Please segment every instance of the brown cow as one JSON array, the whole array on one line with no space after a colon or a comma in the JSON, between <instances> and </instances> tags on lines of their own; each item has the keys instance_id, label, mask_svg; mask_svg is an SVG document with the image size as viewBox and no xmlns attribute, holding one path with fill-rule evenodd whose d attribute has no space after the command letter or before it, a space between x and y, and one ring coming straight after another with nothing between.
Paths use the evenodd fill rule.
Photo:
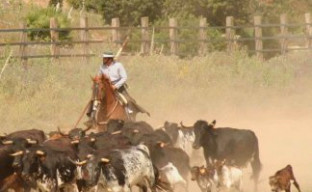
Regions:
<instances>
[{"instance_id":1,"label":"brown cow","mask_svg":"<svg viewBox=\"0 0 312 192\"><path fill-rule=\"evenodd\" d=\"M296 180L293 173L291 165L287 165L286 167L276 172L274 176L269 177L269 183L273 192L277 192L285 190L287 192L291 192L291 180L293 180L293 182L298 191L301 192L299 185Z\"/></svg>"}]
</instances>

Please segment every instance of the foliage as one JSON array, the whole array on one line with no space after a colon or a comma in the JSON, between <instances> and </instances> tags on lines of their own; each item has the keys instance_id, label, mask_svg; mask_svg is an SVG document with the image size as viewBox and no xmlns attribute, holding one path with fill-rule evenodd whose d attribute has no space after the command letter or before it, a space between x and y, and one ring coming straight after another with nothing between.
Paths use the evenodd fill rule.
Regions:
<instances>
[{"instance_id":1,"label":"foliage","mask_svg":"<svg viewBox=\"0 0 312 192\"><path fill-rule=\"evenodd\" d=\"M59 3L61 4L59 5L63 5L63 0L50 0L49 3L50 6L55 6Z\"/></svg>"},{"instance_id":2,"label":"foliage","mask_svg":"<svg viewBox=\"0 0 312 192\"><path fill-rule=\"evenodd\" d=\"M30 28L38 28L49 29L50 27L50 18L53 17L56 19L59 28L68 28L70 23L66 16L61 12L55 10L55 7L41 8L36 7L32 7L32 9L26 16L27 27ZM28 34L31 40L38 39L50 40L50 31L48 30L42 31L44 30L40 31L30 31ZM60 30L59 33L59 39L62 40L70 40L70 31L68 30Z\"/></svg>"},{"instance_id":3,"label":"foliage","mask_svg":"<svg viewBox=\"0 0 312 192\"><path fill-rule=\"evenodd\" d=\"M176 16L179 12L190 13L197 17L203 17L207 18L209 23L213 26L225 26L225 20L226 16L233 16L236 18L238 18L237 23L245 23L248 21L249 9L248 11L249 0L239 0L241 1L233 0L191 0L187 1L173 0L166 0L164 7L164 11L165 15Z\"/></svg>"},{"instance_id":4,"label":"foliage","mask_svg":"<svg viewBox=\"0 0 312 192\"><path fill-rule=\"evenodd\" d=\"M150 1L152 0L105 0L107 1L99 0L85 0L85 6L87 10L93 10L99 13L103 16L104 21L109 24L112 18L119 17L122 25L135 26L140 24L140 18L144 16L148 16L151 22L153 22L157 19L161 17L162 6L164 0ZM75 8L82 7L83 1L73 0L69 0L67 1L75 7Z\"/></svg>"}]
</instances>

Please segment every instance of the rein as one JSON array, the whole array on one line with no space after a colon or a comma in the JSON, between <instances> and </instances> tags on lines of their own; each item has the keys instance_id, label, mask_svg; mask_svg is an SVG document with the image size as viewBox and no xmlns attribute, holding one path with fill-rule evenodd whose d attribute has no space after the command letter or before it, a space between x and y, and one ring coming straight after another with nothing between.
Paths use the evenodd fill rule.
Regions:
<instances>
[{"instance_id":1,"label":"rein","mask_svg":"<svg viewBox=\"0 0 312 192\"><path fill-rule=\"evenodd\" d=\"M113 113L116 109L118 104L118 101L117 98L115 104L113 108L106 116L106 118L109 118Z\"/></svg>"},{"instance_id":2,"label":"rein","mask_svg":"<svg viewBox=\"0 0 312 192\"><path fill-rule=\"evenodd\" d=\"M86 111L91 103L92 99L91 98L83 110L81 114L73 128L76 128L77 124L78 125Z\"/></svg>"}]
</instances>

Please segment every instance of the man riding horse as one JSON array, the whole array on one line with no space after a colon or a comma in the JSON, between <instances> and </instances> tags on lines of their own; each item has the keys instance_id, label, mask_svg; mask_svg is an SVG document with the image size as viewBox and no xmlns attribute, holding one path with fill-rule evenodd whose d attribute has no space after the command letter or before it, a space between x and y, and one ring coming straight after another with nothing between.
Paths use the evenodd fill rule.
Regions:
<instances>
[{"instance_id":1,"label":"man riding horse","mask_svg":"<svg viewBox=\"0 0 312 192\"><path fill-rule=\"evenodd\" d=\"M134 99L128 94L127 89L126 81L127 79L127 74L125 69L121 63L114 60L114 54L111 52L105 52L102 56L103 60L103 64L102 64L98 73L98 76L102 76L107 79L111 82L112 89L114 90L115 94L115 95L119 101L123 106L126 112L127 116L129 120L135 120L136 113L140 112L142 113L146 113L147 115L151 115L145 109L138 105ZM87 113L87 116L90 117L92 112L92 106L91 104Z\"/></svg>"}]
</instances>

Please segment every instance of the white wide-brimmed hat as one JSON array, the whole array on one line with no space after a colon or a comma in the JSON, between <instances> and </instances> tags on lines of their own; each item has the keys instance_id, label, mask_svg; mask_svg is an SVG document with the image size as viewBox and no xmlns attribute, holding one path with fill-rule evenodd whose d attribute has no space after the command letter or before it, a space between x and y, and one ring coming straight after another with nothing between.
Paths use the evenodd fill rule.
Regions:
<instances>
[{"instance_id":1,"label":"white wide-brimmed hat","mask_svg":"<svg viewBox=\"0 0 312 192\"><path fill-rule=\"evenodd\" d=\"M103 58L114 58L115 54L114 56L113 52L104 52L102 55Z\"/></svg>"}]
</instances>

